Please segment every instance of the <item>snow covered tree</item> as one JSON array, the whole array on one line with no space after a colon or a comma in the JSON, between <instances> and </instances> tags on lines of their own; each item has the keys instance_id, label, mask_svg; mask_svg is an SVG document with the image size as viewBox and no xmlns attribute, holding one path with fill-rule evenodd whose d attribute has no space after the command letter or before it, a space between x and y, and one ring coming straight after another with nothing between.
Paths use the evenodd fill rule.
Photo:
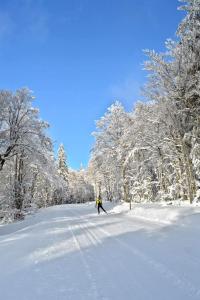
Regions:
<instances>
[{"instance_id":1,"label":"snow covered tree","mask_svg":"<svg viewBox=\"0 0 200 300\"><path fill-rule=\"evenodd\" d=\"M193 160L198 160L193 153L193 146L198 150L199 144L199 126L200 102L199 77L200 73L199 64L200 54L199 50L200 40L200 1L192 0L194 1L185 1L187 5L180 7L188 12L186 16L179 26L177 33L179 41L175 42L168 40L166 44L168 50L166 54L157 54L153 51L147 51L151 61L146 63L146 68L151 72L151 76L149 82L146 93L150 99L159 103L165 108L165 118L160 120L167 122L167 129L168 137L176 155L180 173L180 177L184 178L187 189L185 196L192 202L197 192L199 184L199 178L197 170Z\"/></svg>"},{"instance_id":2,"label":"snow covered tree","mask_svg":"<svg viewBox=\"0 0 200 300\"><path fill-rule=\"evenodd\" d=\"M68 171L67 160L65 151L64 146L62 143L59 147L58 152L58 169L59 173L63 178L67 183L68 181Z\"/></svg>"},{"instance_id":3,"label":"snow covered tree","mask_svg":"<svg viewBox=\"0 0 200 300\"><path fill-rule=\"evenodd\" d=\"M145 103L137 103L132 113L125 113L119 104L112 105L107 114L97 122L97 131L95 135L96 140L89 167L90 171L103 186L103 190L107 192L107 199L110 193L113 198L113 191L119 190L125 201L138 200L150 200L155 201L163 199L189 199L191 204L194 199L198 200L200 196L200 82L200 0L188 0L180 9L184 9L187 14L177 29L177 41L167 40L166 45L166 53L159 54L154 51L145 51L149 58L144 67L149 73L148 81L143 90L146 99Z\"/></svg>"},{"instance_id":4,"label":"snow covered tree","mask_svg":"<svg viewBox=\"0 0 200 300\"><path fill-rule=\"evenodd\" d=\"M40 121L38 117L38 110L31 106L33 97L30 91L26 89L21 89L14 93L7 91L0 91L0 103L2 103L3 109L3 113L1 113L0 130L0 171L2 170L4 165L7 160L19 153L26 151L30 153L37 154L43 156L43 152L42 149L43 145L50 143L50 141L46 135L45 137L44 131L48 126L47 122Z\"/></svg>"},{"instance_id":5,"label":"snow covered tree","mask_svg":"<svg viewBox=\"0 0 200 300\"><path fill-rule=\"evenodd\" d=\"M96 140L92 155L92 160L97 164L96 171L96 185L98 186L102 184L103 190L102 192L106 194L108 199L110 200L114 199L119 200L122 198L122 165L121 154L120 150L123 146L121 142L126 126L126 124L129 118L122 105L118 101L111 105L106 113L100 120L96 122L97 127L97 131L93 133ZM98 175L100 172L101 176Z\"/></svg>"},{"instance_id":6,"label":"snow covered tree","mask_svg":"<svg viewBox=\"0 0 200 300\"><path fill-rule=\"evenodd\" d=\"M0 209L5 217L8 216L12 219L20 215L22 211L29 210L34 205L40 207L64 202L66 195L65 191L64 180L59 176L53 155L53 149L51 139L47 136L45 131L49 124L39 119L39 111L31 106L33 98L31 92L26 89L22 89L14 93L7 91L0 91L0 101L2 108L0 115Z\"/></svg>"},{"instance_id":7,"label":"snow covered tree","mask_svg":"<svg viewBox=\"0 0 200 300\"><path fill-rule=\"evenodd\" d=\"M78 171L70 169L69 172L69 193L68 202L71 203L84 203L90 201L94 201L94 190L93 186L90 181L87 173L88 172L83 169L82 169Z\"/></svg>"}]
</instances>

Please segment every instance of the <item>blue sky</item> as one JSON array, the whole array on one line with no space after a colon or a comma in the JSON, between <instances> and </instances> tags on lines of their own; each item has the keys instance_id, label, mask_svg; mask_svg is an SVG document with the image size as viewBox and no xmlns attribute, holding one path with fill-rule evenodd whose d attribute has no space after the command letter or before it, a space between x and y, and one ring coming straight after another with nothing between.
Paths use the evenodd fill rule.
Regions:
<instances>
[{"instance_id":1,"label":"blue sky","mask_svg":"<svg viewBox=\"0 0 200 300\"><path fill-rule=\"evenodd\" d=\"M79 168L80 164L87 165L90 150L94 141L91 132L95 130L95 120L99 119L105 112L108 106L116 100L121 101L127 110L131 110L135 101L140 98L140 87L145 81L146 74L142 69L142 64L145 59L142 50L148 48L163 52L165 40L170 37L174 39L176 28L183 16L183 12L177 11L178 1L174 0L57 0L0 0L0 88L15 90L22 87L28 87L33 90L36 97L35 106L39 107L42 118L51 124L50 134L55 142L55 150L59 143L63 143L66 149L70 166L74 168Z\"/></svg>"}]
</instances>

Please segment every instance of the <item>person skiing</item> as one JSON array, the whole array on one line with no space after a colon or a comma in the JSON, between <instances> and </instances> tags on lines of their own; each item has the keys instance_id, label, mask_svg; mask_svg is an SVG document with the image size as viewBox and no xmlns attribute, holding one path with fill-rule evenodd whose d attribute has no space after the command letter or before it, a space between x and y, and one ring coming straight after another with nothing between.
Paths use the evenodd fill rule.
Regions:
<instances>
[{"instance_id":1,"label":"person skiing","mask_svg":"<svg viewBox=\"0 0 200 300\"><path fill-rule=\"evenodd\" d=\"M100 194L98 198L97 196L96 203L96 205L94 206L96 206L98 210L98 214L100 214L100 207L107 215L107 211L103 208L102 203L102 199Z\"/></svg>"}]
</instances>

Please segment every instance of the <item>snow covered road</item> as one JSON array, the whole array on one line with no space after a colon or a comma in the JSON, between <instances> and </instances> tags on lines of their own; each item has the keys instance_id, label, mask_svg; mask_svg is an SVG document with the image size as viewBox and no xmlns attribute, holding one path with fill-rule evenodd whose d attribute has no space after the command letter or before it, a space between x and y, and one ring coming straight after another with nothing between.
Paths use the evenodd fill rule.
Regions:
<instances>
[{"instance_id":1,"label":"snow covered road","mask_svg":"<svg viewBox=\"0 0 200 300\"><path fill-rule=\"evenodd\" d=\"M191 300L200 299L200 287L199 272L200 268L199 213L180 219L176 223L168 224L143 219L139 217L129 215L124 211L97 216L92 203L83 205L65 205L43 209L35 215L28 217L25 221L0 227L0 299L5 300L97 300L121 300L125 299L144 300Z\"/></svg>"}]
</instances>

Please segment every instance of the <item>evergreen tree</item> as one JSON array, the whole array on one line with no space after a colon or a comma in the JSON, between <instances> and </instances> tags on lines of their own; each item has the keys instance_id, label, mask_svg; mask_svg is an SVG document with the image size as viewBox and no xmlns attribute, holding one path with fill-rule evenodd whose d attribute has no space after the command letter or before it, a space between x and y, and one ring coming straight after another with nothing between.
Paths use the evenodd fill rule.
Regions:
<instances>
[{"instance_id":1,"label":"evergreen tree","mask_svg":"<svg viewBox=\"0 0 200 300\"><path fill-rule=\"evenodd\" d=\"M59 173L66 182L68 182L68 173L69 173L68 171L67 160L65 151L64 146L63 144L60 144L58 151L58 169Z\"/></svg>"}]
</instances>

